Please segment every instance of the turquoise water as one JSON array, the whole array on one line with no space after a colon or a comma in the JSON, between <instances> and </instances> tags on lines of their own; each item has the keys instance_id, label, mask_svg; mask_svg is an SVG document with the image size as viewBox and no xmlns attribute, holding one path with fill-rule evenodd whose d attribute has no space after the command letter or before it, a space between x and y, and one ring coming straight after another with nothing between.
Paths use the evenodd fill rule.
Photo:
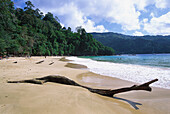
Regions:
<instances>
[{"instance_id":1,"label":"turquoise water","mask_svg":"<svg viewBox=\"0 0 170 114\"><path fill-rule=\"evenodd\" d=\"M82 58L89 58L93 60L102 61L117 63L131 64L142 65L150 66L165 67L170 67L170 54L138 54L134 55L120 55L116 56L118 55L114 56L87 56Z\"/></svg>"}]
</instances>

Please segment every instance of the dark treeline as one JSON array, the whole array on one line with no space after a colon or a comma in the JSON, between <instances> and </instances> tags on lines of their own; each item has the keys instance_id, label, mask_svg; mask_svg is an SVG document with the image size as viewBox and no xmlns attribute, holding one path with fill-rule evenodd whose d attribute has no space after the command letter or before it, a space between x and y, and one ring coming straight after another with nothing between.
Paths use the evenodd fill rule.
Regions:
<instances>
[{"instance_id":1,"label":"dark treeline","mask_svg":"<svg viewBox=\"0 0 170 114\"><path fill-rule=\"evenodd\" d=\"M14 3L10 0L0 0L0 56L9 55L21 56L28 55L49 55L47 56L54 55L74 55L78 56L83 55L110 55L114 53L113 49L105 46L93 38L91 34L86 33L85 29L81 28L82 27L77 27L77 32L72 32L72 31L70 27L66 28L60 25L58 17L54 17L52 13L48 12L47 14L43 15L43 14L39 9L35 9L33 4L29 1L26 2L24 9L18 8L14 8Z\"/></svg>"},{"instance_id":2,"label":"dark treeline","mask_svg":"<svg viewBox=\"0 0 170 114\"><path fill-rule=\"evenodd\" d=\"M96 39L106 46L112 47L115 50L116 54L145 54L162 53L170 53L170 36L159 36L161 35L155 36L131 36L115 33L107 32L109 33L91 33L95 39Z\"/></svg>"}]
</instances>

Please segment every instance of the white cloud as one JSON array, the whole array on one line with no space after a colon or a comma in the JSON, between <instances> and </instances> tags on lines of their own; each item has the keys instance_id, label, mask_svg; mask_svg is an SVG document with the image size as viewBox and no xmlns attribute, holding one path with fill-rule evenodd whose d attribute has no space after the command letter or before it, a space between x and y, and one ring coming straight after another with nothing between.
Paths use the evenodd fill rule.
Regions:
<instances>
[{"instance_id":1,"label":"white cloud","mask_svg":"<svg viewBox=\"0 0 170 114\"><path fill-rule=\"evenodd\" d=\"M150 15L152 18L155 17L154 13L152 12L151 11Z\"/></svg>"},{"instance_id":2,"label":"white cloud","mask_svg":"<svg viewBox=\"0 0 170 114\"><path fill-rule=\"evenodd\" d=\"M147 10L145 8L150 5L154 5L158 8L170 8L170 0L134 0L135 5L136 3L137 9L142 10Z\"/></svg>"},{"instance_id":3,"label":"white cloud","mask_svg":"<svg viewBox=\"0 0 170 114\"><path fill-rule=\"evenodd\" d=\"M148 21L147 17L146 19L145 17L143 20L143 23L147 23Z\"/></svg>"},{"instance_id":4,"label":"white cloud","mask_svg":"<svg viewBox=\"0 0 170 114\"><path fill-rule=\"evenodd\" d=\"M91 32L107 32L109 31L105 29L103 25L101 25L95 26L95 23L92 21L88 19L87 19L86 23L83 23L82 27L86 29L86 31Z\"/></svg>"},{"instance_id":5,"label":"white cloud","mask_svg":"<svg viewBox=\"0 0 170 114\"><path fill-rule=\"evenodd\" d=\"M150 22L148 22L148 19L139 20L139 17L143 11L147 11L146 7L150 5L154 5L158 8L166 8L170 7L170 0L48 0L31 0L35 6L39 8L45 13L50 12L59 17L61 21L61 23L67 27L71 27L73 31L77 26L81 26L85 28L87 32L104 32L108 31L103 24L104 21L108 23L115 23L121 25L122 29L127 32L133 30L138 31L134 33L134 34L141 30L144 25L144 30L148 31L148 32L153 34L159 33L155 27L152 31L151 29L153 26L159 28L156 26L160 25L162 29L160 33L168 33L164 30L168 28L163 25L167 25L167 24L160 20L163 18L155 18L153 14L152 13L152 18ZM155 24L155 22L157 23L159 24ZM156 32L153 31L156 30Z\"/></svg>"},{"instance_id":6,"label":"white cloud","mask_svg":"<svg viewBox=\"0 0 170 114\"><path fill-rule=\"evenodd\" d=\"M77 26L81 26L86 29L87 32L105 32L109 31L105 29L103 25L96 25L95 22L87 18L88 15L86 14L89 12L83 11L82 12L81 8L79 8L81 4L80 5L75 2L76 1L68 2L67 0L59 1L59 0L55 2L55 0L53 0L46 2L45 0L41 0L41 1L41 3L44 3L39 6L42 11L46 13L48 12L52 12L55 15L62 17L61 22L62 23L67 27L71 27L73 30L74 31ZM37 1L32 1L36 6L39 5L40 1L40 0L36 0ZM83 5L82 9L83 7L84 7Z\"/></svg>"},{"instance_id":7,"label":"white cloud","mask_svg":"<svg viewBox=\"0 0 170 114\"><path fill-rule=\"evenodd\" d=\"M138 19L140 15L140 12L138 11L136 11L134 4L132 0L112 0L111 2L107 2L107 6L111 8L108 10L103 10L106 12L103 12L104 16L103 18L104 18L110 22L112 23L116 23L122 25L122 29L125 30L133 30L140 29L139 19Z\"/></svg>"},{"instance_id":8,"label":"white cloud","mask_svg":"<svg viewBox=\"0 0 170 114\"><path fill-rule=\"evenodd\" d=\"M62 23L59 24L63 27L64 27L66 26Z\"/></svg>"},{"instance_id":9,"label":"white cloud","mask_svg":"<svg viewBox=\"0 0 170 114\"><path fill-rule=\"evenodd\" d=\"M156 0L155 2L155 6L158 8L170 8L170 0Z\"/></svg>"},{"instance_id":10,"label":"white cloud","mask_svg":"<svg viewBox=\"0 0 170 114\"><path fill-rule=\"evenodd\" d=\"M136 5L138 10L142 10L146 11L145 7L146 9L146 6L153 4L154 4L155 1L153 0L134 0L134 4Z\"/></svg>"},{"instance_id":11,"label":"white cloud","mask_svg":"<svg viewBox=\"0 0 170 114\"><path fill-rule=\"evenodd\" d=\"M121 25L123 30L135 30L140 29L139 19L140 12L136 11L135 7L134 0L85 0L49 0L51 1L43 0L31 0L35 6L46 12L48 11L60 17L64 17L60 21L66 26L72 26L70 27L74 28L77 26L85 26L87 30L94 31L107 31L104 27L103 25L97 25L102 21L100 20L104 20L110 23L116 23Z\"/></svg>"},{"instance_id":12,"label":"white cloud","mask_svg":"<svg viewBox=\"0 0 170 114\"><path fill-rule=\"evenodd\" d=\"M162 35L166 35L170 34L170 12L168 12L168 13L159 17L158 18L154 17L149 21L151 22L148 22L144 23L144 30L151 34L157 35L158 34Z\"/></svg>"},{"instance_id":13,"label":"white cloud","mask_svg":"<svg viewBox=\"0 0 170 114\"><path fill-rule=\"evenodd\" d=\"M136 31L132 34L135 36L144 36L143 33Z\"/></svg>"}]
</instances>

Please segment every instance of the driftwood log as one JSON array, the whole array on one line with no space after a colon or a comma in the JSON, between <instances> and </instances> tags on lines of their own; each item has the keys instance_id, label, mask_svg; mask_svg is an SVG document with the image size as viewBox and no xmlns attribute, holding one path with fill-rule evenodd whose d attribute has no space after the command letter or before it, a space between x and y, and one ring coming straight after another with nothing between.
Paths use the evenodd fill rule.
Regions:
<instances>
[{"instance_id":1,"label":"driftwood log","mask_svg":"<svg viewBox=\"0 0 170 114\"><path fill-rule=\"evenodd\" d=\"M149 85L159 80L157 79L155 79L146 83L139 85L134 85L130 87L123 88L111 90L112 89L96 89L81 85L70 79L66 77L57 75L48 75L50 76L46 76L41 78L37 78L29 80L13 81L6 81L9 83L26 83L39 84L43 84L47 82L50 82L63 84L68 85L77 86L87 89L91 92L99 94L104 96L113 97L113 95L124 92L126 92L134 90L140 90L151 91L152 89Z\"/></svg>"},{"instance_id":2,"label":"driftwood log","mask_svg":"<svg viewBox=\"0 0 170 114\"><path fill-rule=\"evenodd\" d=\"M53 63L55 62L51 62L51 63L48 64L50 65L55 64Z\"/></svg>"},{"instance_id":3,"label":"driftwood log","mask_svg":"<svg viewBox=\"0 0 170 114\"><path fill-rule=\"evenodd\" d=\"M42 61L36 62L36 64L39 64L45 61L43 59Z\"/></svg>"}]
</instances>

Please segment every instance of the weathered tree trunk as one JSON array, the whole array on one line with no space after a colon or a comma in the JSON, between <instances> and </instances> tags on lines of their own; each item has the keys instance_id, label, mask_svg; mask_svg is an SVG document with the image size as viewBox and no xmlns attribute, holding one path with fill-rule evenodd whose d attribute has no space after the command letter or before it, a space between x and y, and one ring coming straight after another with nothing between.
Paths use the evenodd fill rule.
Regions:
<instances>
[{"instance_id":1,"label":"weathered tree trunk","mask_svg":"<svg viewBox=\"0 0 170 114\"><path fill-rule=\"evenodd\" d=\"M66 78L67 77L56 75L58 76L54 75L50 75L45 77L28 80L14 81L6 81L9 83L26 83L41 84L48 82L58 83L68 85L78 86L89 90L91 92L99 94L104 96L113 97L114 94L123 93L121 92L126 92L134 90L140 90L151 91L152 89L149 85L159 80L157 79L155 79L146 83L139 85L134 85L130 87L123 88L111 90L112 89L96 89L81 85L70 79Z\"/></svg>"}]
</instances>

